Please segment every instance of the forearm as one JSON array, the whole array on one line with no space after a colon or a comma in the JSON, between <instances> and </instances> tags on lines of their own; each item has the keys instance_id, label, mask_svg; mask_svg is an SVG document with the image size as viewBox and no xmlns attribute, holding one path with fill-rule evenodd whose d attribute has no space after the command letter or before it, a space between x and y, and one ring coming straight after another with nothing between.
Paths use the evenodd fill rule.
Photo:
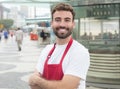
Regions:
<instances>
[{"instance_id":1,"label":"forearm","mask_svg":"<svg viewBox=\"0 0 120 89\"><path fill-rule=\"evenodd\" d=\"M63 86L60 80L58 81L54 81L46 80L42 78L41 78L37 80L37 85L42 89L65 89L61 87ZM66 87L66 89L67 89L67 88Z\"/></svg>"},{"instance_id":2,"label":"forearm","mask_svg":"<svg viewBox=\"0 0 120 89\"><path fill-rule=\"evenodd\" d=\"M58 82L57 80L56 82L55 81L45 80L45 79L41 78L41 76L38 76L38 75L34 74L32 76L31 75L29 80L29 85L30 85L31 89L58 89L56 85L56 82ZM54 83L55 82L55 83Z\"/></svg>"},{"instance_id":3,"label":"forearm","mask_svg":"<svg viewBox=\"0 0 120 89\"><path fill-rule=\"evenodd\" d=\"M36 81L37 85L42 89L77 89L77 88L79 85L79 80L81 79L75 79L74 82L74 84L71 79L73 78L70 78L68 75L68 77L61 80L56 80L58 81L52 80L47 80L41 77Z\"/></svg>"},{"instance_id":4,"label":"forearm","mask_svg":"<svg viewBox=\"0 0 120 89\"><path fill-rule=\"evenodd\" d=\"M80 78L78 77L73 76L69 75L65 75L62 80L47 80L43 78L42 77L39 73L35 73L30 77L29 82L30 86L34 86L33 87L35 86L36 87L37 85L38 89L77 89L77 88L79 85ZM37 89L35 88L30 88L33 89Z\"/></svg>"}]
</instances>

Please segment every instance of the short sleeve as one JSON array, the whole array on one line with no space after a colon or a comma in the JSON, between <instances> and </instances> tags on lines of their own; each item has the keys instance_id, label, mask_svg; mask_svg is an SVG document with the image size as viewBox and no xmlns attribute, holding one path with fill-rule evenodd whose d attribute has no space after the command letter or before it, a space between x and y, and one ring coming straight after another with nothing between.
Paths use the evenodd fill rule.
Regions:
<instances>
[{"instance_id":1,"label":"short sleeve","mask_svg":"<svg viewBox=\"0 0 120 89\"><path fill-rule=\"evenodd\" d=\"M65 73L66 74L68 74L73 75L79 77L84 80L86 80L86 77L87 73L90 63L90 58L89 53L87 49L83 47L77 47L79 48L76 47L74 48L72 49L74 49L70 54L70 61L67 66Z\"/></svg>"}]
</instances>

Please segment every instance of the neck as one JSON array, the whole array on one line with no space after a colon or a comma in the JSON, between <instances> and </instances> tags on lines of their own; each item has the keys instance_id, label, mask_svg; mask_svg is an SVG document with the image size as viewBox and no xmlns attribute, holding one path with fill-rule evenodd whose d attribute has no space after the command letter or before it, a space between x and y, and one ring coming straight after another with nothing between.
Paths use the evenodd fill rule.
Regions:
<instances>
[{"instance_id":1,"label":"neck","mask_svg":"<svg viewBox=\"0 0 120 89\"><path fill-rule=\"evenodd\" d=\"M70 35L69 37L68 37L64 39L56 38L56 43L59 45L63 45L69 42L71 37Z\"/></svg>"}]
</instances>

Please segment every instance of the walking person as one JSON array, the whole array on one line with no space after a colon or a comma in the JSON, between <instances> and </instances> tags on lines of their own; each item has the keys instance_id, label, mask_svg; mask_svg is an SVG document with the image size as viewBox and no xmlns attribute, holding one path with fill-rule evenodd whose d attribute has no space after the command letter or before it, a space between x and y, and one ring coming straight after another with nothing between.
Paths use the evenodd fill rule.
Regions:
<instances>
[{"instance_id":1,"label":"walking person","mask_svg":"<svg viewBox=\"0 0 120 89\"><path fill-rule=\"evenodd\" d=\"M2 38L2 30L0 30L0 42Z\"/></svg>"},{"instance_id":2,"label":"walking person","mask_svg":"<svg viewBox=\"0 0 120 89\"><path fill-rule=\"evenodd\" d=\"M7 30L5 28L4 33L3 31L5 41L7 41L9 34Z\"/></svg>"},{"instance_id":3,"label":"walking person","mask_svg":"<svg viewBox=\"0 0 120 89\"><path fill-rule=\"evenodd\" d=\"M17 44L19 52L20 50L21 52L22 47L23 35L23 31L19 28L18 28L15 34Z\"/></svg>"},{"instance_id":4,"label":"walking person","mask_svg":"<svg viewBox=\"0 0 120 89\"><path fill-rule=\"evenodd\" d=\"M43 29L40 33L40 37L42 38L42 42L44 42L46 38L44 30Z\"/></svg>"},{"instance_id":5,"label":"walking person","mask_svg":"<svg viewBox=\"0 0 120 89\"><path fill-rule=\"evenodd\" d=\"M34 73L30 76L29 80L29 84L31 88L32 89L85 89L85 84L87 72L90 64L90 59L88 49L87 49L81 44L72 38L72 34L75 24L74 20L75 14L72 7L68 4L63 3L59 3L53 8L52 13L52 19L51 26L56 36L56 40L55 44L47 45L43 51L42 51L38 62Z\"/></svg>"},{"instance_id":6,"label":"walking person","mask_svg":"<svg viewBox=\"0 0 120 89\"><path fill-rule=\"evenodd\" d=\"M11 31L9 32L11 37L12 39L14 35L14 31Z\"/></svg>"}]
</instances>

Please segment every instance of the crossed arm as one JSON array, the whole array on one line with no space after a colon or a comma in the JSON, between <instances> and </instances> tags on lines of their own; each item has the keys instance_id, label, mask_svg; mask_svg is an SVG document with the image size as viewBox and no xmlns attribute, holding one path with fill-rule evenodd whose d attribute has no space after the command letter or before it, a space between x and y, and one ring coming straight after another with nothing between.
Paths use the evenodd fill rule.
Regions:
<instances>
[{"instance_id":1,"label":"crossed arm","mask_svg":"<svg viewBox=\"0 0 120 89\"><path fill-rule=\"evenodd\" d=\"M80 78L75 76L69 75L64 75L63 79L61 80L55 80L57 81L53 80L47 80L43 78L42 79L41 73L40 75L38 71L34 71L36 72L30 76L29 80L29 84L31 88L32 89L77 89L79 85Z\"/></svg>"}]
</instances>

